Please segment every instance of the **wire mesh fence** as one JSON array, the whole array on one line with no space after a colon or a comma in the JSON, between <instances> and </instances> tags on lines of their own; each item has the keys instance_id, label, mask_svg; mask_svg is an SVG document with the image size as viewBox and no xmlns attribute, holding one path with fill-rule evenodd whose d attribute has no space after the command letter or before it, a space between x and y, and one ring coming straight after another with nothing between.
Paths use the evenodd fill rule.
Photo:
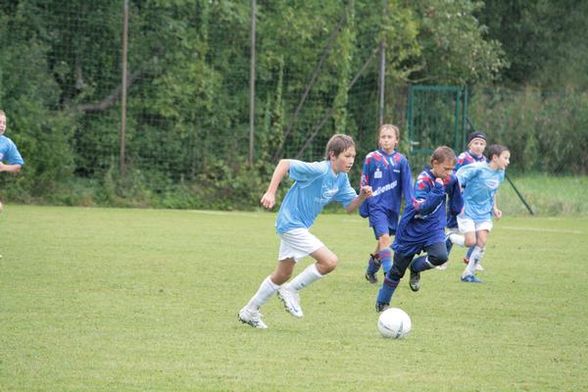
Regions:
<instances>
[{"instance_id":1,"label":"wire mesh fence","mask_svg":"<svg viewBox=\"0 0 588 392\"><path fill-rule=\"evenodd\" d=\"M349 3L341 6L310 4L296 8L273 2L256 2L195 1L179 2L110 0L84 1L30 0L1 6L3 26L1 42L5 48L15 42L0 62L3 66L3 92L0 103L12 119L13 139L20 143L24 154L36 159L44 149L54 150L55 177L98 181L119 175L123 168L156 192L163 192L171 184L195 184L230 183L248 167L270 167L281 157L315 160L322 159L326 142L334 132L350 133L358 144L358 161L376 146L376 130L382 121L400 125L403 141L399 149L414 161L413 170L418 171L427 158L411 147L408 137L409 87L396 72L401 51L392 40L385 41L382 8ZM569 94L562 100L540 92L477 88L470 93L469 117L497 141L513 147L513 168L544 171L546 159L557 168L586 174L588 165L585 154L569 164L562 153L587 146L587 94ZM36 94L45 110L32 117L32 108L14 99L24 93ZM464 129L442 138L459 150L463 145ZM47 162L28 160L37 181L47 170ZM537 126L558 128L557 134L544 139ZM27 127L35 130L34 139L44 142L45 148L25 138ZM36 184L37 194L51 192L51 187ZM441 131L433 124L423 124L433 135ZM29 55L18 62L9 61L23 52ZM550 143L558 149L547 157ZM426 105L423 111L435 111L435 105ZM34 122L49 113L52 119ZM356 177L361 165L357 164L352 175Z\"/></svg>"}]
</instances>

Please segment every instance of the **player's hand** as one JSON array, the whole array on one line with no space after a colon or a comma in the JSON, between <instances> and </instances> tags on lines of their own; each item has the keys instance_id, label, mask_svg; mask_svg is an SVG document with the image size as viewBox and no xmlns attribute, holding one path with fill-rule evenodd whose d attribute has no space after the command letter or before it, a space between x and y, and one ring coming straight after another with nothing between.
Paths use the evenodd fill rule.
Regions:
<instances>
[{"instance_id":1,"label":"player's hand","mask_svg":"<svg viewBox=\"0 0 588 392\"><path fill-rule=\"evenodd\" d=\"M371 197L373 196L373 192L371 186L364 186L360 188L360 194L359 196L365 199L366 198Z\"/></svg>"},{"instance_id":2,"label":"player's hand","mask_svg":"<svg viewBox=\"0 0 588 392\"><path fill-rule=\"evenodd\" d=\"M444 182L442 178L437 178L436 177L435 182L443 186L444 184Z\"/></svg>"},{"instance_id":3,"label":"player's hand","mask_svg":"<svg viewBox=\"0 0 588 392\"><path fill-rule=\"evenodd\" d=\"M275 204L275 196L276 195L271 192L266 192L263 196L260 201L261 205L267 209L272 209Z\"/></svg>"},{"instance_id":4,"label":"player's hand","mask_svg":"<svg viewBox=\"0 0 588 392\"><path fill-rule=\"evenodd\" d=\"M493 209L494 216L498 219L500 219L502 216L502 211L500 209L496 208Z\"/></svg>"}]
</instances>

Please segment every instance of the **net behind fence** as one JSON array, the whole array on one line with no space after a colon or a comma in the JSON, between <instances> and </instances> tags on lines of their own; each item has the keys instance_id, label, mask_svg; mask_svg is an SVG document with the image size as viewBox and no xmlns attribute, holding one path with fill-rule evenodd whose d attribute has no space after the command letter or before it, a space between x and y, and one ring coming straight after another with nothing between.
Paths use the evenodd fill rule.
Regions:
<instances>
[{"instance_id":1,"label":"net behind fence","mask_svg":"<svg viewBox=\"0 0 588 392\"><path fill-rule=\"evenodd\" d=\"M586 94L571 94L556 98L537 91L472 90L467 108L461 98L462 86L448 88L459 95L452 101L425 101L414 113L408 87L397 70L411 52L392 38L406 31L402 21L365 2L290 4L258 2L253 19L253 2L195 1L178 2L109 0L85 1L30 0L0 6L2 26L0 41L6 49L3 59L1 105L12 119L11 132L28 159L31 194L42 196L52 191L51 179L79 179L98 182L120 177L123 167L153 192L163 192L173 184L192 184L200 189L219 183L226 187L213 197L222 197L238 176L253 180L246 170L252 166L265 182L279 158L322 160L325 144L334 132L351 134L358 144L358 158L351 177L357 182L363 156L376 147L376 131L381 121L400 125L402 136L400 151L410 156L414 171L419 171L435 144L448 144L461 151L466 131L463 115L467 115L496 141L513 148L513 169L544 170L545 161L561 170L585 174L588 164L585 154L570 162L564 154L586 144L585 119L579 118L577 108L587 107ZM552 127L558 130L545 138L536 132L537 127ZM124 63L124 19L128 19L128 49ZM251 90L252 63L256 82ZM37 158L52 155L52 163ZM437 117L437 124L424 120ZM123 102L123 85L128 93ZM243 189L262 186L254 183ZM550 154L550 144L557 148ZM253 118L249 114L254 102Z\"/></svg>"}]
</instances>

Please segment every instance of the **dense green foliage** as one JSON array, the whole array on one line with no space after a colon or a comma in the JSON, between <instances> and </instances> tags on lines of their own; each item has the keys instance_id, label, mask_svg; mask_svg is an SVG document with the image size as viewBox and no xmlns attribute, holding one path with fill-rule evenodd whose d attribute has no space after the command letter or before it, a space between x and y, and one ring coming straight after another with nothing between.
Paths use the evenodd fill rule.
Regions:
<instances>
[{"instance_id":1,"label":"dense green foliage","mask_svg":"<svg viewBox=\"0 0 588 392\"><path fill-rule=\"evenodd\" d=\"M448 270L423 272L421 290L414 294L403 279L392 302L412 316L412 331L404 341L385 340L378 334L373 306L378 287L368 284L363 276L368 253L373 250L373 236L365 220L356 215L322 215L312 231L339 255L339 265L333 273L301 291L301 302L305 315L303 319L291 318L274 296L262 309L270 329L261 331L239 323L236 315L274 266L279 243L273 227L274 213L250 212L188 211L10 206L1 215L0 236L5 239L0 260L0 388L3 392L24 391L273 391L472 392L583 391L588 383L588 364L586 360L586 306L588 270L584 267L588 218L505 217L496 223L487 247L481 286L461 283L463 249L454 248ZM229 237L237 246L218 248L219 240ZM311 261L305 257L295 269L298 273Z\"/></svg>"},{"instance_id":2,"label":"dense green foliage","mask_svg":"<svg viewBox=\"0 0 588 392\"><path fill-rule=\"evenodd\" d=\"M282 157L320 160L326 139L334 132L351 133L359 144L359 158L374 146L374 133L379 121L379 47L385 47L385 120L402 124L407 83L469 85L474 92L473 118L494 137L515 150L514 169L587 173L586 159L569 163L564 156L585 157L588 110L585 94L586 56L581 36L586 5L576 5L574 14L561 12L566 1L536 3L426 0L417 2L350 0L259 2L256 15L256 38L255 133L250 140L249 94L251 34L251 3L218 0L129 1L128 98L124 144L121 140L121 105L123 0L72 1L42 0L13 0L0 4L0 107L8 113L8 135L19 145L27 163L20 176L0 178L2 196L27 202L85 205L120 205L241 209L255 205L276 161ZM559 110L558 99L527 86L564 93L568 109L557 119L549 114ZM496 89L497 81L521 92ZM248 162L250 141L253 147L253 162ZM558 134L546 129L558 125ZM124 145L124 161L119 160Z\"/></svg>"}]
</instances>

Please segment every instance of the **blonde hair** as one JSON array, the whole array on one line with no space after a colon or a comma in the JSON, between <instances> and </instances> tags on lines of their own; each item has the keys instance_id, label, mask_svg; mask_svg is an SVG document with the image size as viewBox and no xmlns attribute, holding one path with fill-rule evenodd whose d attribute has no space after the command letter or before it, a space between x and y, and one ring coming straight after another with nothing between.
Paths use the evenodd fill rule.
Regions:
<instances>
[{"instance_id":1,"label":"blonde hair","mask_svg":"<svg viewBox=\"0 0 588 392\"><path fill-rule=\"evenodd\" d=\"M393 124L386 123L381 125L378 130L378 138L383 130L386 129L391 129L395 132L397 139L400 139L400 132L399 127Z\"/></svg>"}]
</instances>

